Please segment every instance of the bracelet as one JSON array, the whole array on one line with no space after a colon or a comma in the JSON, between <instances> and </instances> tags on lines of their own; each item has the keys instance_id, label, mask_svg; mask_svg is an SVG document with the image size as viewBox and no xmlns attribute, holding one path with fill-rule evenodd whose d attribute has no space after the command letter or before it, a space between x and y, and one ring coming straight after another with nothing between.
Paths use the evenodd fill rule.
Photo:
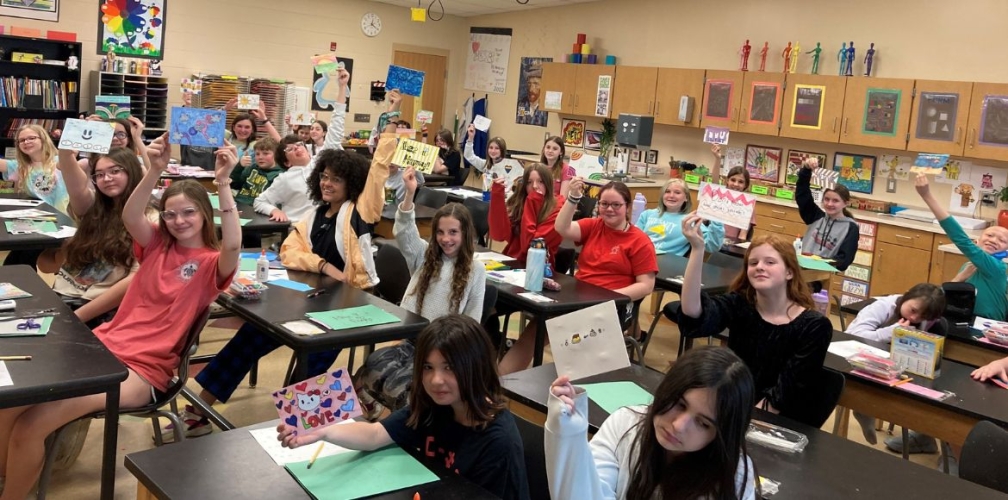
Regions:
<instances>
[{"instance_id":1,"label":"bracelet","mask_svg":"<svg viewBox=\"0 0 1008 500\"><path fill-rule=\"evenodd\" d=\"M220 212L225 213L235 212L237 208L237 205L235 205L231 207L226 209L219 209Z\"/></svg>"},{"instance_id":2,"label":"bracelet","mask_svg":"<svg viewBox=\"0 0 1008 500\"><path fill-rule=\"evenodd\" d=\"M325 274L324 272L325 266L329 263L326 261L324 259L319 267L319 274Z\"/></svg>"},{"instance_id":3,"label":"bracelet","mask_svg":"<svg viewBox=\"0 0 1008 500\"><path fill-rule=\"evenodd\" d=\"M213 184L217 186L227 186L229 187L231 182L229 178L228 180L220 181L215 180L214 179Z\"/></svg>"},{"instance_id":4,"label":"bracelet","mask_svg":"<svg viewBox=\"0 0 1008 500\"><path fill-rule=\"evenodd\" d=\"M567 201L572 203L574 204L578 204L584 196L583 193L582 195L577 197L569 196L567 197Z\"/></svg>"}]
</instances>

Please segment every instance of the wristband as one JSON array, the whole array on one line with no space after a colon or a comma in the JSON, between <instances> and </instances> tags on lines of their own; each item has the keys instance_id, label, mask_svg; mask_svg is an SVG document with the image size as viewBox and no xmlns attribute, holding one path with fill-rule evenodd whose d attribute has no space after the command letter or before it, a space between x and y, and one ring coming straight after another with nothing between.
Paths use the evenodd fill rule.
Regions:
<instances>
[{"instance_id":1,"label":"wristband","mask_svg":"<svg viewBox=\"0 0 1008 500\"><path fill-rule=\"evenodd\" d=\"M235 205L231 207L226 209L219 209L220 212L225 213L235 212L237 208L237 205Z\"/></svg>"},{"instance_id":2,"label":"wristband","mask_svg":"<svg viewBox=\"0 0 1008 500\"><path fill-rule=\"evenodd\" d=\"M329 263L323 259L321 264L319 267L319 274L325 274L324 271L325 266Z\"/></svg>"},{"instance_id":3,"label":"wristband","mask_svg":"<svg viewBox=\"0 0 1008 500\"><path fill-rule=\"evenodd\" d=\"M577 205L584 196L582 193L582 195L577 197L569 196L567 197L567 201Z\"/></svg>"},{"instance_id":4,"label":"wristband","mask_svg":"<svg viewBox=\"0 0 1008 500\"><path fill-rule=\"evenodd\" d=\"M214 185L219 186L227 186L229 187L231 182L229 178L228 180L221 181L215 180L213 182Z\"/></svg>"}]
</instances>

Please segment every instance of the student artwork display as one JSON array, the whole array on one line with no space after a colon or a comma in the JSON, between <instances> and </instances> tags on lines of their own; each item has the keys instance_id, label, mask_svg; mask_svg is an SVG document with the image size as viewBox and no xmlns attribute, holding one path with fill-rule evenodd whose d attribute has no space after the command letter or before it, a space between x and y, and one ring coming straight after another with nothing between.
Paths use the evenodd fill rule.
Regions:
<instances>
[{"instance_id":1,"label":"student artwork display","mask_svg":"<svg viewBox=\"0 0 1008 500\"><path fill-rule=\"evenodd\" d=\"M545 92L543 109L539 109L539 103L541 90L542 68L542 62L552 62L553 58L527 57L522 57L519 78L519 85L516 112L516 123L546 127L548 123L548 110L560 110L563 92Z\"/></svg>"},{"instance_id":2,"label":"student artwork display","mask_svg":"<svg viewBox=\"0 0 1008 500\"><path fill-rule=\"evenodd\" d=\"M338 84L338 79L335 72L328 72L320 74L313 71L313 80L311 106L311 110L316 111L333 111L339 91ZM349 111L350 96L353 78L353 60L348 58L337 57L337 69L344 69L350 73L350 79L348 83L347 98L347 106Z\"/></svg>"},{"instance_id":3,"label":"student artwork display","mask_svg":"<svg viewBox=\"0 0 1008 500\"><path fill-rule=\"evenodd\" d=\"M547 331L558 375L567 375L573 380L628 367L630 363L624 342L615 302L610 301L568 314L546 320Z\"/></svg>"},{"instance_id":4,"label":"student artwork display","mask_svg":"<svg viewBox=\"0 0 1008 500\"><path fill-rule=\"evenodd\" d=\"M729 140L730 132L729 127L706 126L704 132L703 142L706 143L722 145L727 145Z\"/></svg>"},{"instance_id":5,"label":"student artwork display","mask_svg":"<svg viewBox=\"0 0 1008 500\"><path fill-rule=\"evenodd\" d=\"M920 153L915 159L911 168L911 172L933 175L939 174L943 171L949 160L949 154L942 154Z\"/></svg>"},{"instance_id":6,"label":"student artwork display","mask_svg":"<svg viewBox=\"0 0 1008 500\"><path fill-rule=\"evenodd\" d=\"M704 119L727 120L731 118L730 115L733 90L733 82L729 80L707 80L704 96L703 114Z\"/></svg>"},{"instance_id":7,"label":"student artwork display","mask_svg":"<svg viewBox=\"0 0 1008 500\"><path fill-rule=\"evenodd\" d=\"M421 96L424 80L424 72L390 64L386 80L386 89L398 89L401 94L417 97Z\"/></svg>"},{"instance_id":8,"label":"student artwork display","mask_svg":"<svg viewBox=\"0 0 1008 500\"><path fill-rule=\"evenodd\" d=\"M512 28L491 28L471 27L470 32L470 46L466 53L466 72L464 88L477 91L504 94L506 89L512 32Z\"/></svg>"},{"instance_id":9,"label":"student artwork display","mask_svg":"<svg viewBox=\"0 0 1008 500\"><path fill-rule=\"evenodd\" d=\"M570 160L569 164L575 171L577 176L589 179L601 179L605 169L601 159L599 156L588 154L581 151L573 151L570 156Z\"/></svg>"},{"instance_id":10,"label":"student artwork display","mask_svg":"<svg viewBox=\"0 0 1008 500\"><path fill-rule=\"evenodd\" d=\"M978 143L990 146L1008 146L1008 96L990 95L985 95L983 100L981 122Z\"/></svg>"},{"instance_id":11,"label":"student artwork display","mask_svg":"<svg viewBox=\"0 0 1008 500\"><path fill-rule=\"evenodd\" d=\"M184 94L188 93L191 94L201 94L203 81L200 79L196 79L182 78L180 86L180 91Z\"/></svg>"},{"instance_id":12,"label":"student artwork display","mask_svg":"<svg viewBox=\"0 0 1008 500\"><path fill-rule=\"evenodd\" d=\"M756 200L754 195L731 190L724 186L703 182L700 186L698 192L697 215L707 220L717 221L730 226L739 228L744 230L748 228L755 208Z\"/></svg>"},{"instance_id":13,"label":"student artwork display","mask_svg":"<svg viewBox=\"0 0 1008 500\"><path fill-rule=\"evenodd\" d=\"M657 164L659 154L658 150L652 150L647 151L645 155L645 163L651 165Z\"/></svg>"},{"instance_id":14,"label":"student artwork display","mask_svg":"<svg viewBox=\"0 0 1008 500\"><path fill-rule=\"evenodd\" d=\"M843 153L837 152L834 156L834 162L833 171L838 173L837 183L846 186L850 191L871 194L873 187L876 157L872 156Z\"/></svg>"},{"instance_id":15,"label":"student artwork display","mask_svg":"<svg viewBox=\"0 0 1008 500\"><path fill-rule=\"evenodd\" d=\"M588 151L601 151L601 144L602 132L594 130L586 130L584 137L584 149Z\"/></svg>"},{"instance_id":16,"label":"student artwork display","mask_svg":"<svg viewBox=\"0 0 1008 500\"><path fill-rule=\"evenodd\" d=\"M226 112L222 110L212 110L183 107L173 107L171 113L169 140L170 144L210 147L219 147L223 145L226 125Z\"/></svg>"},{"instance_id":17,"label":"student artwork display","mask_svg":"<svg viewBox=\"0 0 1008 500\"><path fill-rule=\"evenodd\" d=\"M288 386L273 393L273 400L283 425L293 430L295 434L312 432L324 427L362 415L358 398L353 386L349 372L345 369L341 368L334 371Z\"/></svg>"},{"instance_id":18,"label":"student artwork display","mask_svg":"<svg viewBox=\"0 0 1008 500\"><path fill-rule=\"evenodd\" d=\"M889 180L895 180L906 181L910 180L910 172L912 167L910 158L908 156L894 155L883 155L879 158L878 175Z\"/></svg>"},{"instance_id":19,"label":"student artwork display","mask_svg":"<svg viewBox=\"0 0 1008 500\"><path fill-rule=\"evenodd\" d=\"M943 168L942 173L935 176L934 182L946 184L955 184L963 180L970 178L972 171L972 163L968 161L950 159Z\"/></svg>"},{"instance_id":20,"label":"student artwork display","mask_svg":"<svg viewBox=\"0 0 1008 500\"><path fill-rule=\"evenodd\" d=\"M106 54L111 51L119 55L155 59L164 59L165 9L165 0L144 0L143 2L135 0L103 0L100 5L98 15L97 54Z\"/></svg>"},{"instance_id":21,"label":"student artwork display","mask_svg":"<svg viewBox=\"0 0 1008 500\"><path fill-rule=\"evenodd\" d=\"M62 150L73 150L82 152L107 154L109 150L115 130L115 124L110 122L74 119L67 119L60 137L58 148Z\"/></svg>"},{"instance_id":22,"label":"student artwork display","mask_svg":"<svg viewBox=\"0 0 1008 500\"><path fill-rule=\"evenodd\" d=\"M745 150L745 167L748 172L752 180L763 180L778 183L780 161L782 156L782 149L776 148L748 145Z\"/></svg>"},{"instance_id":23,"label":"student artwork display","mask_svg":"<svg viewBox=\"0 0 1008 500\"><path fill-rule=\"evenodd\" d=\"M413 140L406 139L399 141L391 163L400 167L405 168L413 167L417 171L427 174L431 173L438 157L439 148L431 144L428 144Z\"/></svg>"},{"instance_id":24,"label":"student artwork display","mask_svg":"<svg viewBox=\"0 0 1008 500\"><path fill-rule=\"evenodd\" d=\"M819 167L825 167L827 164L827 155L819 153L796 150L791 149L788 153L785 180L785 185L795 185L797 180L797 175L801 168L804 161L809 158L817 158ZM813 181L812 184L813 188L823 186ZM827 169L821 168L813 171L813 174L823 170L830 171Z\"/></svg>"},{"instance_id":25,"label":"student artwork display","mask_svg":"<svg viewBox=\"0 0 1008 500\"><path fill-rule=\"evenodd\" d=\"M921 92L918 98L917 121L918 125L915 134L916 139L933 140L947 142L953 142L955 137L960 94L953 93Z\"/></svg>"},{"instance_id":26,"label":"student artwork display","mask_svg":"<svg viewBox=\"0 0 1008 500\"><path fill-rule=\"evenodd\" d=\"M724 164L723 166L726 170L730 170L731 168L744 166L745 162L745 150L741 148L728 147L725 152Z\"/></svg>"},{"instance_id":27,"label":"student artwork display","mask_svg":"<svg viewBox=\"0 0 1008 500\"><path fill-rule=\"evenodd\" d=\"M609 113L612 85L612 75L599 75L596 103L595 114L597 116L607 117Z\"/></svg>"},{"instance_id":28,"label":"student artwork display","mask_svg":"<svg viewBox=\"0 0 1008 500\"><path fill-rule=\"evenodd\" d=\"M130 96L103 95L95 96L95 114L104 120L121 119L127 119L130 115Z\"/></svg>"},{"instance_id":29,"label":"student artwork display","mask_svg":"<svg viewBox=\"0 0 1008 500\"><path fill-rule=\"evenodd\" d=\"M0 3L0 16L7 16L55 22L59 21L59 6L60 0L5 0Z\"/></svg>"},{"instance_id":30,"label":"student artwork display","mask_svg":"<svg viewBox=\"0 0 1008 500\"><path fill-rule=\"evenodd\" d=\"M795 84L795 88L794 99L792 105L792 112L791 127L820 130L826 87L818 85Z\"/></svg>"},{"instance_id":31,"label":"student artwork display","mask_svg":"<svg viewBox=\"0 0 1008 500\"><path fill-rule=\"evenodd\" d=\"M992 190L1006 184L1006 178L1008 171L983 165L973 164L969 162L963 162L950 170L958 170L957 180L953 181L946 180L945 182L953 187L949 199L948 210L955 214L972 217L981 197L980 190ZM957 160L949 160L945 167L947 173L951 166Z\"/></svg>"},{"instance_id":32,"label":"student artwork display","mask_svg":"<svg viewBox=\"0 0 1008 500\"><path fill-rule=\"evenodd\" d=\"M902 91L898 89L888 89L868 88L862 127L862 133L874 135L895 136L897 131L899 110Z\"/></svg>"},{"instance_id":33,"label":"student artwork display","mask_svg":"<svg viewBox=\"0 0 1008 500\"><path fill-rule=\"evenodd\" d=\"M260 96L257 94L238 94L237 99L237 109L242 110L247 110L258 109L260 105Z\"/></svg>"},{"instance_id":34,"label":"student artwork display","mask_svg":"<svg viewBox=\"0 0 1008 500\"><path fill-rule=\"evenodd\" d=\"M752 82L751 95L749 105L748 121L753 123L776 124L779 119L781 84L773 82Z\"/></svg>"},{"instance_id":35,"label":"student artwork display","mask_svg":"<svg viewBox=\"0 0 1008 500\"><path fill-rule=\"evenodd\" d=\"M581 148L584 143L585 121L581 120L563 119L562 122L562 131L561 136L565 146Z\"/></svg>"},{"instance_id":36,"label":"student artwork display","mask_svg":"<svg viewBox=\"0 0 1008 500\"><path fill-rule=\"evenodd\" d=\"M338 70L338 58L335 52L334 52L312 56L311 59L315 73L320 74L334 72Z\"/></svg>"}]
</instances>

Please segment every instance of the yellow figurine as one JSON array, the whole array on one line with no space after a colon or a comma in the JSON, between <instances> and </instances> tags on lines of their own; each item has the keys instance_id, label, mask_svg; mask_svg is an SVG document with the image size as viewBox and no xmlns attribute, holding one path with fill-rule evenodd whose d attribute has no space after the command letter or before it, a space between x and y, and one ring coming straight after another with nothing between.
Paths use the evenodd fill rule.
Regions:
<instances>
[{"instance_id":1,"label":"yellow figurine","mask_svg":"<svg viewBox=\"0 0 1008 500\"><path fill-rule=\"evenodd\" d=\"M792 49L790 56L790 65L789 70L791 74L796 73L796 69L798 61L798 58L801 53L801 49L800 42L796 41Z\"/></svg>"}]
</instances>

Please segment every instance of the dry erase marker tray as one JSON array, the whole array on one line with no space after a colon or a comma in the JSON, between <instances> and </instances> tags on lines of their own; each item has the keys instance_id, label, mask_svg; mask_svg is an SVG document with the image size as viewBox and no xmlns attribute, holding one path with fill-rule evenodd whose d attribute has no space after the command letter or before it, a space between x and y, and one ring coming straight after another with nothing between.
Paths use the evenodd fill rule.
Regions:
<instances>
[{"instance_id":1,"label":"dry erase marker tray","mask_svg":"<svg viewBox=\"0 0 1008 500\"><path fill-rule=\"evenodd\" d=\"M771 448L790 453L801 453L808 444L808 439L805 435L783 427L757 420L752 420L746 435L746 439L751 442Z\"/></svg>"}]
</instances>

